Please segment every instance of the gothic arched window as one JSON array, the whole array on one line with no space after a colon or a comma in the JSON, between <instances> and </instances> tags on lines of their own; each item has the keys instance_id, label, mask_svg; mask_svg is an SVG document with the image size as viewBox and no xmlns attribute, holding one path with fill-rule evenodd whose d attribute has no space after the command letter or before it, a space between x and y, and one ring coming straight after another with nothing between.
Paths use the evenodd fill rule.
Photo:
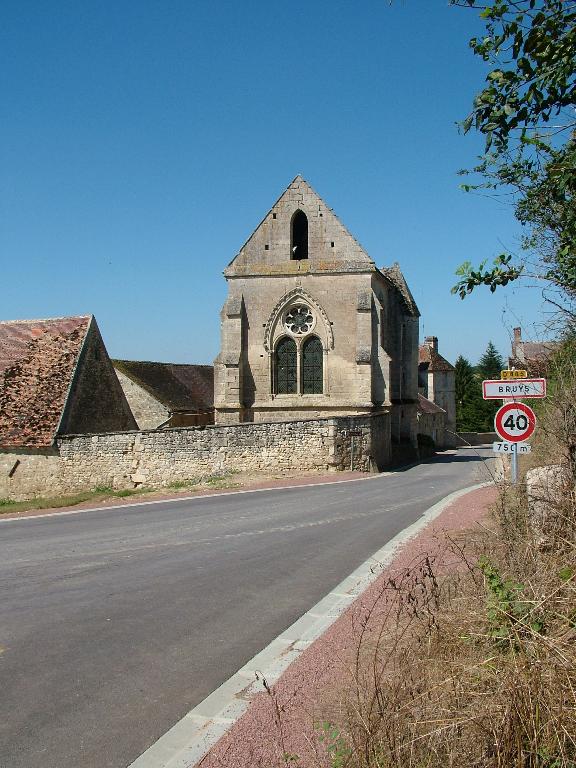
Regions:
<instances>
[{"instance_id":1,"label":"gothic arched window","mask_svg":"<svg viewBox=\"0 0 576 768\"><path fill-rule=\"evenodd\" d=\"M322 344L319 338L315 336L312 336L304 342L302 350L302 394L323 394L323 351Z\"/></svg>"},{"instance_id":2,"label":"gothic arched window","mask_svg":"<svg viewBox=\"0 0 576 768\"><path fill-rule=\"evenodd\" d=\"M308 220L305 214L302 210L297 210L292 217L291 226L291 259L296 260L308 259Z\"/></svg>"},{"instance_id":3,"label":"gothic arched window","mask_svg":"<svg viewBox=\"0 0 576 768\"><path fill-rule=\"evenodd\" d=\"M284 336L278 343L276 347L274 371L275 375L275 392L278 394L296 394L297 390L297 350L295 340Z\"/></svg>"}]
</instances>

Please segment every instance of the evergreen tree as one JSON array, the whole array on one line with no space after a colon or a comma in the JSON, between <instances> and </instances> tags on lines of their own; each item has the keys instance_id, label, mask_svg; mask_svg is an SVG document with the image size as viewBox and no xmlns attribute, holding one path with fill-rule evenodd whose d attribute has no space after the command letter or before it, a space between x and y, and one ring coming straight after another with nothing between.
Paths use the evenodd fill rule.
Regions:
<instances>
[{"instance_id":1,"label":"evergreen tree","mask_svg":"<svg viewBox=\"0 0 576 768\"><path fill-rule=\"evenodd\" d=\"M492 342L490 341L476 368L477 381L480 392L480 401L477 405L477 431L494 431L494 418L496 413L502 402L498 400L484 400L482 397L482 380L487 379L500 379L504 363L503 359Z\"/></svg>"},{"instance_id":2,"label":"evergreen tree","mask_svg":"<svg viewBox=\"0 0 576 768\"><path fill-rule=\"evenodd\" d=\"M504 368L504 362L502 357L498 352L494 344L490 341L475 370L482 379L500 379L502 369Z\"/></svg>"},{"instance_id":3,"label":"evergreen tree","mask_svg":"<svg viewBox=\"0 0 576 768\"><path fill-rule=\"evenodd\" d=\"M473 368L469 361L461 355L457 359L455 365L455 388L456 410L456 427L457 431L470 432L477 430L477 419L476 408L478 396L477 387L477 382Z\"/></svg>"}]
</instances>

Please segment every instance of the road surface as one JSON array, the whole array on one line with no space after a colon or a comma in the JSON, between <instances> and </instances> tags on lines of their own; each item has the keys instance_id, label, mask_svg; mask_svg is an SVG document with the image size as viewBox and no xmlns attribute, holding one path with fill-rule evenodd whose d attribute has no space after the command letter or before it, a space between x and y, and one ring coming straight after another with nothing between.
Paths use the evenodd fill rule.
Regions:
<instances>
[{"instance_id":1,"label":"road surface","mask_svg":"<svg viewBox=\"0 0 576 768\"><path fill-rule=\"evenodd\" d=\"M449 492L490 478L484 459L492 455L487 449L459 450L456 456L443 456L411 469L359 481L209 497L82 512L75 514L0 522L0 767L5 768L124 768L179 719L285 629L386 542Z\"/></svg>"}]
</instances>

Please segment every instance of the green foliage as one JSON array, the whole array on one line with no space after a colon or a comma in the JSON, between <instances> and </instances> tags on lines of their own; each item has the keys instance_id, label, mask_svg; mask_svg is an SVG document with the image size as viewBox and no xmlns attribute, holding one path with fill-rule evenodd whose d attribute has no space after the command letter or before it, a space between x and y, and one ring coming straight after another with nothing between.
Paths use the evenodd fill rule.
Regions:
<instances>
[{"instance_id":1,"label":"green foliage","mask_svg":"<svg viewBox=\"0 0 576 768\"><path fill-rule=\"evenodd\" d=\"M456 426L459 432L480 432L493 431L494 425L494 415L499 405L498 401L487 401L482 398L482 380L498 378L504 365L502 358L491 341L490 341L476 368L472 367L468 360L461 356L456 360L455 369Z\"/></svg>"},{"instance_id":2,"label":"green foliage","mask_svg":"<svg viewBox=\"0 0 576 768\"><path fill-rule=\"evenodd\" d=\"M451 294L458 294L462 300L477 287L484 284L489 287L491 292L495 292L498 287L507 285L511 281L516 279L522 274L523 266L511 265L512 255L501 254L492 262L493 266L489 269L486 269L487 260L483 261L476 269L469 261L464 262L455 272L461 279L451 289Z\"/></svg>"},{"instance_id":3,"label":"green foliage","mask_svg":"<svg viewBox=\"0 0 576 768\"><path fill-rule=\"evenodd\" d=\"M521 142L538 146L538 142L548 146L541 138L538 131L530 132L560 113L562 109L573 105L575 100L576 4L573 0L517 0L513 2L496 0L490 5L482 5L480 16L486 23L486 35L470 39L470 46L475 54L486 62L497 65L487 74L485 87L475 98L472 112L463 123L463 130L467 131L474 127L486 136L486 153L492 148L497 155L509 150L519 128ZM466 6L479 7L477 0L465 0ZM456 5L464 4L455 0Z\"/></svg>"},{"instance_id":4,"label":"green foliage","mask_svg":"<svg viewBox=\"0 0 576 768\"><path fill-rule=\"evenodd\" d=\"M499 379L504 366L504 362L502 357L498 352L493 343L490 340L486 349L480 359L476 370L482 379Z\"/></svg>"},{"instance_id":5,"label":"green foliage","mask_svg":"<svg viewBox=\"0 0 576 768\"><path fill-rule=\"evenodd\" d=\"M469 40L473 53L492 66L486 77L484 89L474 98L472 111L462 124L463 131L476 130L485 136L485 150L476 167L462 174L479 174L481 182L461 185L465 191L502 188L512 193L517 218L529 231L523 242L524 250L536 255L538 265L536 275L561 292L562 308L574 316L571 310L576 293L576 212L574 202L576 187L576 122L573 109L576 98L576 0L493 0L488 6L475 0L451 0L454 5L478 8L485 25L485 34ZM480 285L486 285L493 291L527 273L523 264L513 264L511 254L500 254L489 269L484 261L476 270L468 261L456 272L460 279L452 290L463 298Z\"/></svg>"},{"instance_id":6,"label":"green foliage","mask_svg":"<svg viewBox=\"0 0 576 768\"><path fill-rule=\"evenodd\" d=\"M487 608L487 614L489 625L489 635L498 642L509 641L513 639L515 632L524 634L532 632L542 634L545 629L544 619L542 615L533 612L533 606L523 596L523 585L510 580L504 580L496 566L486 557L482 557L479 562L479 566L484 576L488 595Z\"/></svg>"},{"instance_id":7,"label":"green foliage","mask_svg":"<svg viewBox=\"0 0 576 768\"><path fill-rule=\"evenodd\" d=\"M456 410L456 427L459 432L471 432L478 431L478 424L480 423L479 412L481 397L481 391L470 362L460 354L455 364L455 388Z\"/></svg>"},{"instance_id":8,"label":"green foliage","mask_svg":"<svg viewBox=\"0 0 576 768\"><path fill-rule=\"evenodd\" d=\"M321 731L318 741L323 742L331 761L331 768L343 768L347 765L352 753L350 746L338 727L329 722L322 722L319 727Z\"/></svg>"},{"instance_id":9,"label":"green foliage","mask_svg":"<svg viewBox=\"0 0 576 768\"><path fill-rule=\"evenodd\" d=\"M285 752L283 755L283 759L286 765L298 767L300 758L297 754Z\"/></svg>"}]
</instances>

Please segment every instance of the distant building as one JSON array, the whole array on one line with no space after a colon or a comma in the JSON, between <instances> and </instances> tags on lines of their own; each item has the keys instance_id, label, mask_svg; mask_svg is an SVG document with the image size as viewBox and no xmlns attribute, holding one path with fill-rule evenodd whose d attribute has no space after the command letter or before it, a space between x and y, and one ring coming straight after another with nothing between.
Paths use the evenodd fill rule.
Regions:
<instances>
[{"instance_id":1,"label":"distant building","mask_svg":"<svg viewBox=\"0 0 576 768\"><path fill-rule=\"evenodd\" d=\"M214 368L209 365L196 365L124 360L113 360L113 364L127 400L138 425L139 429L150 429L211 424L214 422Z\"/></svg>"},{"instance_id":2,"label":"distant building","mask_svg":"<svg viewBox=\"0 0 576 768\"><path fill-rule=\"evenodd\" d=\"M420 396L430 401L445 412L445 423L443 431L438 429L439 417L435 417L435 428L437 435L435 442L438 447L448 448L456 446L456 436L455 368L438 351L438 338L434 336L427 336L419 349L418 380ZM424 415L429 416L437 411L428 407L420 399L419 410L419 434L432 434L422 431L430 418L423 418Z\"/></svg>"},{"instance_id":3,"label":"distant building","mask_svg":"<svg viewBox=\"0 0 576 768\"><path fill-rule=\"evenodd\" d=\"M511 347L511 355L508 360L509 368L526 369L531 376L541 376L546 374L550 358L554 352L558 348L558 344L553 342L539 342L523 341L521 327L517 327L512 330L514 335Z\"/></svg>"},{"instance_id":4,"label":"distant building","mask_svg":"<svg viewBox=\"0 0 576 768\"><path fill-rule=\"evenodd\" d=\"M446 411L419 393L418 398L417 420L418 418L418 435L426 435L434 441L434 446L441 449L452 445L454 441L453 437L446 434Z\"/></svg>"},{"instance_id":5,"label":"distant building","mask_svg":"<svg viewBox=\"0 0 576 768\"><path fill-rule=\"evenodd\" d=\"M136 424L104 345L95 319L92 315L40 320L0 321L0 450L44 450L52 447L58 434L92 433L136 429Z\"/></svg>"}]
</instances>

